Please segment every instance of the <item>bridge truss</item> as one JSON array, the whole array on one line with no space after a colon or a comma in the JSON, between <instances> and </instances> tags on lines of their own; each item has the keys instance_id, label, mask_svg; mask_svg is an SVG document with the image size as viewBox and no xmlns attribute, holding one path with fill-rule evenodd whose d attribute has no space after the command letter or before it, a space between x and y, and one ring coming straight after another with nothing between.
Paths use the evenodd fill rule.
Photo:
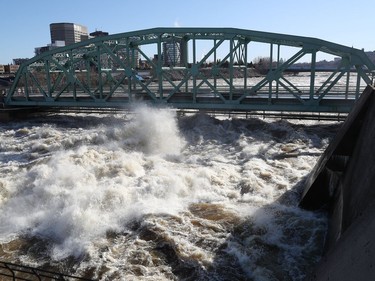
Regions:
<instances>
[{"instance_id":1,"label":"bridge truss","mask_svg":"<svg viewBox=\"0 0 375 281\"><path fill-rule=\"evenodd\" d=\"M348 112L365 87L373 82L375 67L363 51L322 40L313 38L230 28L156 28L99 37L46 52L29 60L21 66L5 99L6 106L86 107L127 108L140 101L155 105L170 106L176 108L246 111ZM320 69L317 65L317 57L321 52L335 56L337 64L329 69ZM304 82L301 82L295 72L306 71L295 67L295 63L306 60L309 64L308 72L304 72ZM266 58L260 59L256 65L253 61L255 47L260 45L267 50Z\"/></svg>"}]
</instances>

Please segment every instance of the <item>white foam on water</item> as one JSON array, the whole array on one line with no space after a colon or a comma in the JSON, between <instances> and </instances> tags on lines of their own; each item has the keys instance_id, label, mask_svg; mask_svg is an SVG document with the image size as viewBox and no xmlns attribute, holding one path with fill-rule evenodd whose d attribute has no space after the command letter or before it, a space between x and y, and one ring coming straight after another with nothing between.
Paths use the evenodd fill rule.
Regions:
<instances>
[{"instance_id":1,"label":"white foam on water","mask_svg":"<svg viewBox=\"0 0 375 281\"><path fill-rule=\"evenodd\" d=\"M226 252L236 258L248 276L268 277L272 275L266 265L258 266L262 255L261 247L251 249L255 240L261 239L261 244L273 245L283 251L292 266L298 266L297 258L306 245L301 234L294 242L285 240L298 222L302 222L311 235L324 226L322 217L298 210L296 202L288 201L287 206L274 202L285 193L293 190L314 165L318 157L316 153L322 151L327 143L326 137L317 141L316 137L302 131L296 131L287 123L275 123L257 120L221 120L205 115L190 116L177 120L175 111L141 106L131 118L112 124L105 123L85 128L42 125L5 131L1 150L8 159L1 170L0 189L0 242L4 243L18 237L36 237L50 244L49 257L57 261L71 256L78 257L90 255L92 263L86 266L98 266L104 261L113 273L134 255L149 256L150 244L138 238L116 238L113 245L106 245L108 233L132 232L129 225L138 221L142 227L152 227L166 239L173 242L182 258L194 260L205 269L215 264L215 254L219 246L228 243ZM222 212L229 214L227 219L205 217L207 213L195 213L190 210L192 204L206 204L222 205ZM145 276L162 276L166 271L165 265L150 264L143 269ZM241 244L236 239L236 223L254 229ZM102 254L99 250L104 245L108 250ZM129 276L129 271L125 271L124 276Z\"/></svg>"},{"instance_id":2,"label":"white foam on water","mask_svg":"<svg viewBox=\"0 0 375 281\"><path fill-rule=\"evenodd\" d=\"M146 108L142 107L138 110L134 120L124 125L123 130L114 127L102 135L101 146L82 145L68 150L55 150L56 144L44 140L49 136L48 132L32 145L31 151L40 150L54 150L47 162L33 166L28 170L19 170L18 177L23 178L24 185L20 184L9 199L2 206L0 231L3 240L16 234L34 235L52 241L54 245L53 258L58 259L71 255L80 255L95 239L104 235L109 230L117 231L123 228L125 223L141 216L146 213L160 212L175 213L182 209L180 199L187 196L197 180L171 173L167 161L162 158L166 155L178 154L184 145L184 141L178 134L176 119L171 111ZM114 140L107 139L109 134L113 138L114 129L118 135ZM65 136L74 140L79 136ZM90 138L86 136L80 136L82 140Z\"/></svg>"},{"instance_id":3,"label":"white foam on water","mask_svg":"<svg viewBox=\"0 0 375 281\"><path fill-rule=\"evenodd\" d=\"M152 109L143 105L139 105L136 109L137 115L133 122L125 125L125 130L126 138L124 138L124 145L143 145L143 152L153 154L179 154L185 143L179 134L179 130L177 124L174 110Z\"/></svg>"}]
</instances>

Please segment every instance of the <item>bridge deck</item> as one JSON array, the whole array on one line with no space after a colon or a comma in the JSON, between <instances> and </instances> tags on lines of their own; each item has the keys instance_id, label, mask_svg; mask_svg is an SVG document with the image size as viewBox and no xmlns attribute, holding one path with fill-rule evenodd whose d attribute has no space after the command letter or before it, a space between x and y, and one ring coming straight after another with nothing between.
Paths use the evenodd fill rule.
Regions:
<instances>
[{"instance_id":1,"label":"bridge deck","mask_svg":"<svg viewBox=\"0 0 375 281\"><path fill-rule=\"evenodd\" d=\"M347 96L334 94L328 95L322 101L317 98L311 100L308 95L300 95L298 100L292 94L286 93L282 93L274 94L270 97L267 93L251 94L240 100L243 94L222 94L218 95L214 93L209 94L205 93L178 92L169 97L157 95L151 96L145 92L133 92L135 93L125 94L108 98L102 98L98 95L93 97L85 95L85 93L77 93L75 97L61 95L57 100L46 101L45 96L39 94L30 95L26 101L24 96L13 96L12 104L16 106L48 106L55 107L56 105L64 107L105 107L120 108L129 107L137 103L143 102L149 104L163 106L168 106L179 109L183 108L188 109L206 109L252 111L259 110L282 111L292 111L339 112L348 113L355 102L355 95Z\"/></svg>"}]
</instances>

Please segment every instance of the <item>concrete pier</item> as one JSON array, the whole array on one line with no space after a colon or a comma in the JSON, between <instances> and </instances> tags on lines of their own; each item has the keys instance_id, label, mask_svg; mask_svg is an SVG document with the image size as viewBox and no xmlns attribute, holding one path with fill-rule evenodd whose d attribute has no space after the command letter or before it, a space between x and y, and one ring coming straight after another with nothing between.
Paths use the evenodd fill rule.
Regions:
<instances>
[{"instance_id":1,"label":"concrete pier","mask_svg":"<svg viewBox=\"0 0 375 281\"><path fill-rule=\"evenodd\" d=\"M307 279L320 281L327 280L375 280L375 90L373 86L368 86L357 102L334 140L330 144L310 175L300 204L302 208L311 209L327 208L329 212L329 227L325 247L325 254L321 262Z\"/></svg>"}]
</instances>

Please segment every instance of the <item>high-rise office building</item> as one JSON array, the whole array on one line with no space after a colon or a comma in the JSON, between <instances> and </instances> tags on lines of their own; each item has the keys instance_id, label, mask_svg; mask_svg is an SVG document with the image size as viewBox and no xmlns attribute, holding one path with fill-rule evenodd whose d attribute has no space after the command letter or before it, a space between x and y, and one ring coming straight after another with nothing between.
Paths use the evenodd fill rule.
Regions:
<instances>
[{"instance_id":1,"label":"high-rise office building","mask_svg":"<svg viewBox=\"0 0 375 281\"><path fill-rule=\"evenodd\" d=\"M163 45L163 61L165 66L180 66L181 62L181 46L179 42L164 42Z\"/></svg>"},{"instance_id":2,"label":"high-rise office building","mask_svg":"<svg viewBox=\"0 0 375 281\"><path fill-rule=\"evenodd\" d=\"M182 40L172 40L174 41L163 42L162 49L163 53L162 54L163 65L166 66L171 66L176 67L185 65L187 62L188 57L187 56L187 45L186 41Z\"/></svg>"},{"instance_id":3,"label":"high-rise office building","mask_svg":"<svg viewBox=\"0 0 375 281\"><path fill-rule=\"evenodd\" d=\"M68 45L86 40L89 38L88 31L87 27L82 25L71 23L51 23L50 25L51 43L53 44L57 41L65 41L65 45Z\"/></svg>"}]
</instances>

